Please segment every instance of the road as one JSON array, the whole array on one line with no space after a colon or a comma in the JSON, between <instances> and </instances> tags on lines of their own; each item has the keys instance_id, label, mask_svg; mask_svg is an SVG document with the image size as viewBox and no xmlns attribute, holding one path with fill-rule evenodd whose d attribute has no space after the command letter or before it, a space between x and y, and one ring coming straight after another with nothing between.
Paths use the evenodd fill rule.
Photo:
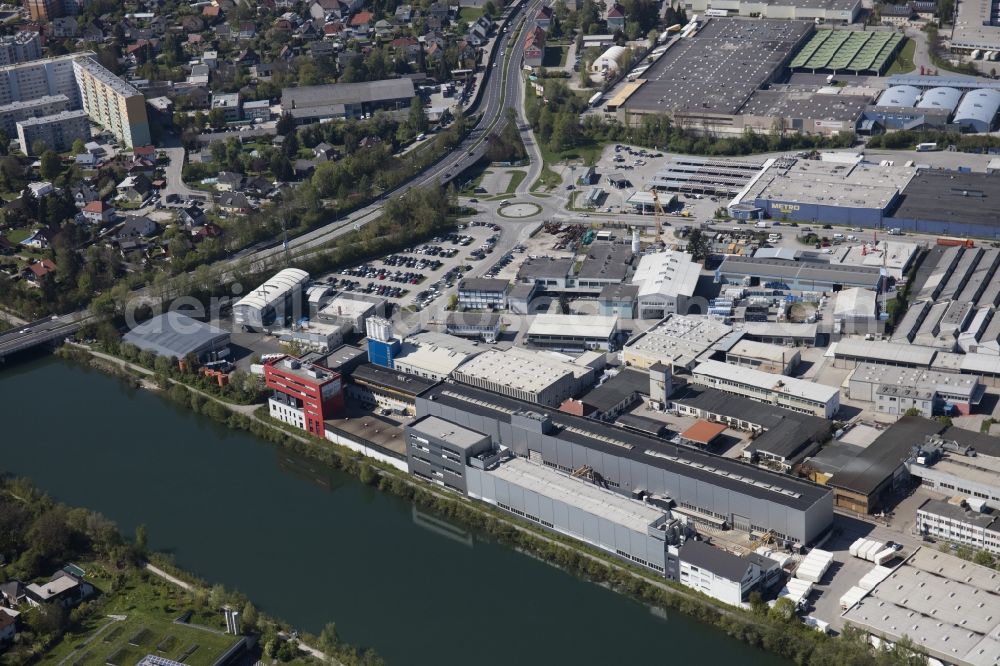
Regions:
<instances>
[{"instance_id":1,"label":"road","mask_svg":"<svg viewBox=\"0 0 1000 666\"><path fill-rule=\"evenodd\" d=\"M398 198L411 189L437 184L442 186L455 179L465 170L480 160L487 147L486 141L490 135L505 120L506 109L516 109L523 115L520 93L522 83L521 62L523 47L521 17L532 15L542 4L541 0L530 0L519 5L508 18L507 26L496 42L496 57L485 80L478 108L481 118L465 140L448 155L407 183L388 193L379 200L359 210L342 220L338 220L290 240L288 244L290 251L299 252L320 246L341 235L345 234L378 218L386 198ZM280 244L237 258L261 263L284 252Z\"/></svg>"},{"instance_id":2,"label":"road","mask_svg":"<svg viewBox=\"0 0 1000 666\"><path fill-rule=\"evenodd\" d=\"M50 317L30 323L23 327L14 329L0 336L0 361L10 354L43 344L47 342L63 338L77 331L82 323L90 318L86 310L58 317Z\"/></svg>"},{"instance_id":3,"label":"road","mask_svg":"<svg viewBox=\"0 0 1000 666\"><path fill-rule=\"evenodd\" d=\"M171 195L176 195L181 199L188 199L193 197L197 200L205 200L205 209L211 209L213 205L211 196L207 193L190 187L185 184L182 177L182 172L185 159L185 148L179 147L164 147L160 149L169 159L169 163L166 168L166 185L161 191L161 201L166 202Z\"/></svg>"}]
</instances>

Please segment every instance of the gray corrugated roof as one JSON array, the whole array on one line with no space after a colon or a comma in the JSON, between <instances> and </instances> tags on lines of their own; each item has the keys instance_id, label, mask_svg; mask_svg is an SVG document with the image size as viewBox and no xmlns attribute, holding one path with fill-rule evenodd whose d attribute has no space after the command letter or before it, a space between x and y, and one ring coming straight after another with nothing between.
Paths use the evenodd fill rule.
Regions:
<instances>
[{"instance_id":1,"label":"gray corrugated roof","mask_svg":"<svg viewBox=\"0 0 1000 666\"><path fill-rule=\"evenodd\" d=\"M728 256L718 270L720 274L747 275L763 279L809 281L821 283L834 283L848 286L871 287L878 281L881 270L877 267L829 264L780 259L763 259Z\"/></svg>"},{"instance_id":2,"label":"gray corrugated roof","mask_svg":"<svg viewBox=\"0 0 1000 666\"><path fill-rule=\"evenodd\" d=\"M329 84L325 85L293 87L282 89L282 106L285 111L314 107L368 103L408 99L414 96L413 82L409 77L357 83Z\"/></svg>"},{"instance_id":3,"label":"gray corrugated roof","mask_svg":"<svg viewBox=\"0 0 1000 666\"><path fill-rule=\"evenodd\" d=\"M636 433L608 424L572 415L465 385L447 383L435 387L424 397L475 414L509 423L513 412L528 410L547 415L555 422L570 427L561 429L551 436L606 454L666 470L684 477L695 479L748 496L803 510L812 506L828 494L830 490L809 482L687 447L676 447L659 439ZM731 474L726 476L670 459L663 456L676 456ZM599 436L632 445L631 450L603 441ZM771 489L754 485L754 481L769 485ZM453 397L447 393L457 394L469 399ZM782 489L790 491L792 495L781 493ZM499 406L503 411L496 410L491 405ZM581 434L587 432L592 433L597 437ZM653 451L658 455L649 455L646 451Z\"/></svg>"},{"instance_id":4,"label":"gray corrugated roof","mask_svg":"<svg viewBox=\"0 0 1000 666\"><path fill-rule=\"evenodd\" d=\"M134 345L143 351L150 351L162 356L182 358L191 353L196 353L210 348L220 349L229 343L229 333L212 325L198 321L182 313L175 311L168 311L138 325L123 336L123 341Z\"/></svg>"},{"instance_id":5,"label":"gray corrugated roof","mask_svg":"<svg viewBox=\"0 0 1000 666\"><path fill-rule=\"evenodd\" d=\"M360 365L352 371L351 376L355 382L362 381L369 382L373 384L416 396L421 394L436 385L436 381L423 378L369 363Z\"/></svg>"},{"instance_id":6,"label":"gray corrugated roof","mask_svg":"<svg viewBox=\"0 0 1000 666\"><path fill-rule=\"evenodd\" d=\"M908 456L913 445L923 443L926 436L940 433L945 427L939 422L919 417L903 416L878 437L854 459L847 462L842 469L831 478L828 485L851 491L863 495L869 495L888 478L892 476Z\"/></svg>"}]
</instances>

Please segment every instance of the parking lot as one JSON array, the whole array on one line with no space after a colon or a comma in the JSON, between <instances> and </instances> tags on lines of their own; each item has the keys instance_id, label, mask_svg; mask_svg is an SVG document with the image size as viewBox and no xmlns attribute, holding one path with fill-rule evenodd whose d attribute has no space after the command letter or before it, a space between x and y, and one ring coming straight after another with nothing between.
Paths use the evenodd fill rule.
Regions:
<instances>
[{"instance_id":1,"label":"parking lot","mask_svg":"<svg viewBox=\"0 0 1000 666\"><path fill-rule=\"evenodd\" d=\"M499 233L499 226L475 221L468 225L461 225L457 231L433 238L426 243L415 245L383 258L363 263L322 277L319 281L342 291L375 295L385 298L397 307L417 311L426 308L442 295L447 288L455 285L459 279L492 253Z\"/></svg>"}]
</instances>

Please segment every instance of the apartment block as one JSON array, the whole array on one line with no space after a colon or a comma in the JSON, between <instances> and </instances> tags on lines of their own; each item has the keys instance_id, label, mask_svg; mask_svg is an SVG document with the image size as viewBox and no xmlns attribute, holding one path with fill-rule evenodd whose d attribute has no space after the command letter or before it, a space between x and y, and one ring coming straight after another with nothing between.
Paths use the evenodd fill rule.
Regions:
<instances>
[{"instance_id":1,"label":"apartment block","mask_svg":"<svg viewBox=\"0 0 1000 666\"><path fill-rule=\"evenodd\" d=\"M47 22L64 15L64 8L62 0L25 0L25 5L32 20L37 21Z\"/></svg>"},{"instance_id":2,"label":"apartment block","mask_svg":"<svg viewBox=\"0 0 1000 666\"><path fill-rule=\"evenodd\" d=\"M63 94L48 95L32 100L14 102L0 106L0 128L10 137L16 136L17 132L16 124L21 121L51 115L70 110L71 106L69 98Z\"/></svg>"},{"instance_id":3,"label":"apartment block","mask_svg":"<svg viewBox=\"0 0 1000 666\"><path fill-rule=\"evenodd\" d=\"M16 64L41 58L42 53L40 36L38 32L21 32L0 37L0 66Z\"/></svg>"},{"instance_id":4,"label":"apartment block","mask_svg":"<svg viewBox=\"0 0 1000 666\"><path fill-rule=\"evenodd\" d=\"M16 123L17 135L22 151L29 156L35 153L32 147L39 142L44 143L46 148L61 152L69 150L75 141L79 139L85 142L90 139L90 125L86 112L78 110L60 112L52 115L26 119Z\"/></svg>"},{"instance_id":5,"label":"apartment block","mask_svg":"<svg viewBox=\"0 0 1000 666\"><path fill-rule=\"evenodd\" d=\"M79 87L82 107L90 118L112 133L129 148L151 144L149 123L143 95L135 88L110 72L91 58L85 57L73 60L73 67Z\"/></svg>"},{"instance_id":6,"label":"apartment block","mask_svg":"<svg viewBox=\"0 0 1000 666\"><path fill-rule=\"evenodd\" d=\"M73 54L0 67L0 105L6 105L15 102L33 100L47 96L64 95L69 99L73 108L78 108L80 104L80 91L74 71L74 62L82 55Z\"/></svg>"}]
</instances>

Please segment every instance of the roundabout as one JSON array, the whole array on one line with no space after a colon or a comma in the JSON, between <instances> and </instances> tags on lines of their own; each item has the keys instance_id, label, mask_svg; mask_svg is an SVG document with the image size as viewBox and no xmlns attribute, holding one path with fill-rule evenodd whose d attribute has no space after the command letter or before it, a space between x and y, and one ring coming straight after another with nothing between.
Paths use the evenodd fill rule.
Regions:
<instances>
[{"instance_id":1,"label":"roundabout","mask_svg":"<svg viewBox=\"0 0 1000 666\"><path fill-rule=\"evenodd\" d=\"M497 214L503 217L511 219L520 219L532 217L538 214L542 211L542 207L538 204L527 202L520 202L503 206L497 209Z\"/></svg>"}]
</instances>

